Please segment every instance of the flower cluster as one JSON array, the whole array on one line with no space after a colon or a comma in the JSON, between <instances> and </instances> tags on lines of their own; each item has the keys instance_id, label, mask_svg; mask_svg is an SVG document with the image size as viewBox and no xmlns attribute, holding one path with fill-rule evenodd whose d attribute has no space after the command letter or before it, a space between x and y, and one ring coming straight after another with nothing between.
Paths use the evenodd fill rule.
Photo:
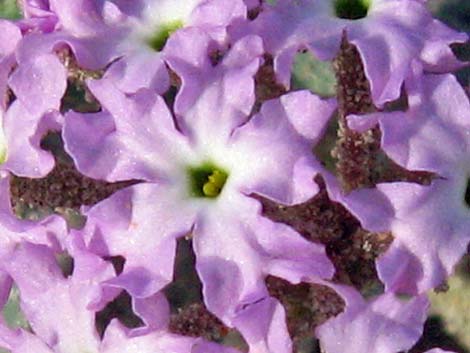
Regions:
<instances>
[{"instance_id":1,"label":"flower cluster","mask_svg":"<svg viewBox=\"0 0 470 353\"><path fill-rule=\"evenodd\" d=\"M409 350L421 337L428 307L427 291L442 286L470 244L470 102L452 72L466 65L455 57L451 45L467 42L468 37L432 18L423 0L278 0L273 2L237 0L22 0L20 20L0 20L0 189L0 303L3 308L12 296L18 295L26 324L16 328L0 317L0 346L14 353L213 352L288 353L301 351L306 339L318 338L323 353L395 353ZM292 68L299 53L309 53L325 63L334 59L337 97L324 97L292 85ZM178 285L191 303L178 304L172 293ZM428 353L445 352L436 347Z\"/></svg>"}]
</instances>

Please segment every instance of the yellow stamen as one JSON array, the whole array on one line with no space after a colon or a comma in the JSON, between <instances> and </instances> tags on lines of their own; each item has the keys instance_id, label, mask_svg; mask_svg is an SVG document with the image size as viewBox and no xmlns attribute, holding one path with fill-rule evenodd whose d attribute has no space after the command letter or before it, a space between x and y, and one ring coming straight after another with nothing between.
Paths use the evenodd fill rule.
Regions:
<instances>
[{"instance_id":1,"label":"yellow stamen","mask_svg":"<svg viewBox=\"0 0 470 353\"><path fill-rule=\"evenodd\" d=\"M203 186L202 190L205 196L210 197L214 197L218 196L221 190L224 185L227 178L227 176L222 172L218 170L214 170L212 174L208 176L208 180Z\"/></svg>"}]
</instances>

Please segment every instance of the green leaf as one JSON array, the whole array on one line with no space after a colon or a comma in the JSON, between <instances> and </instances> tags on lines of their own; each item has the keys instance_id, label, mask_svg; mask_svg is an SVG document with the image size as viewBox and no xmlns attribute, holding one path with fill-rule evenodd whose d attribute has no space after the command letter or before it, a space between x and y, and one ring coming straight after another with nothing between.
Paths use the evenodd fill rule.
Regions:
<instances>
[{"instance_id":1,"label":"green leaf","mask_svg":"<svg viewBox=\"0 0 470 353\"><path fill-rule=\"evenodd\" d=\"M336 92L336 80L333 68L331 62L324 62L317 59L307 52L298 54L295 59L293 73L291 82L293 89L308 89L314 93L324 97L328 97L335 96Z\"/></svg>"},{"instance_id":2,"label":"green leaf","mask_svg":"<svg viewBox=\"0 0 470 353\"><path fill-rule=\"evenodd\" d=\"M22 15L17 3L16 0L0 0L0 18L13 19L18 19L22 17Z\"/></svg>"}]
</instances>

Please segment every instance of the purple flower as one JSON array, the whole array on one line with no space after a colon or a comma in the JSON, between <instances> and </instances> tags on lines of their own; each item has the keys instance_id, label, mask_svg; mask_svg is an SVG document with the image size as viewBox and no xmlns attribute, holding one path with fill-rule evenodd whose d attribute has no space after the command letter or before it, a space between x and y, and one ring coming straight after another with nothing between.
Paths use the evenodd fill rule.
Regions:
<instances>
[{"instance_id":1,"label":"purple flower","mask_svg":"<svg viewBox=\"0 0 470 353\"><path fill-rule=\"evenodd\" d=\"M393 293L385 293L369 301L365 301L361 294L351 287L336 285L329 285L342 296L346 303L345 311L316 328L316 334L324 351L330 353L342 353L346 352L355 353L395 353L401 351L406 351L412 347L421 336L429 302L425 296L415 297L407 301L398 299Z\"/></svg>"},{"instance_id":2,"label":"purple flower","mask_svg":"<svg viewBox=\"0 0 470 353\"><path fill-rule=\"evenodd\" d=\"M65 279L52 251L46 247L31 244L26 242L19 245L9 257L0 263L0 303L4 305L13 280L20 292L22 310L31 327L32 332L21 329L11 331L4 322L0 322L0 344L14 353L79 353L83 352L104 353L115 353L120 352L137 353L172 352L179 353L214 352L235 353L234 349L227 348L195 338L178 336L168 332L169 310L168 304L163 296L159 294L145 300L134 300L133 309L142 319L145 326L134 329L127 329L116 320L111 321L105 331L104 336L101 340L95 327L95 314L118 293L116 289L100 286L101 282L114 276L112 266L96 256L84 251L79 242L69 245L69 249L74 259L73 273Z\"/></svg>"},{"instance_id":3,"label":"purple flower","mask_svg":"<svg viewBox=\"0 0 470 353\"><path fill-rule=\"evenodd\" d=\"M5 33L5 39L0 46L0 98L1 96L0 105L0 162L4 161L6 157L7 144L3 125L5 112L7 107L7 93L8 87L7 83L9 74L16 62L14 54L16 47L22 36L20 29L16 25L9 21L5 20L0 20L0 29L1 33Z\"/></svg>"},{"instance_id":4,"label":"purple flower","mask_svg":"<svg viewBox=\"0 0 470 353\"><path fill-rule=\"evenodd\" d=\"M41 54L53 52L57 47L70 46L80 66L89 69L102 69L111 64L104 76L111 80L124 92L133 93L142 88L152 88L158 93L163 93L168 89L169 79L167 71L161 56L161 52L169 36L181 27L197 27L210 34L213 39L222 44L227 44L226 28L234 19L246 17L246 8L242 0L191 0L180 3L169 1L146 0L103 2L88 0L69 1L65 0L54 0L50 6L58 20L57 30L52 33L28 36L19 50L19 57L24 60ZM53 73L54 69L47 72Z\"/></svg>"},{"instance_id":5,"label":"purple flower","mask_svg":"<svg viewBox=\"0 0 470 353\"><path fill-rule=\"evenodd\" d=\"M46 174L54 167L54 159L49 153L41 149L39 145L41 137L47 130L59 127L60 116L57 112L60 106L60 101L66 87L66 72L62 65L54 55L48 54L30 58L27 65L18 65L16 51L24 39L20 24L0 19L0 31L5 34L5 39L0 46L0 170L8 170L20 176L38 177ZM16 98L14 102L9 102L8 88L12 90Z\"/></svg>"},{"instance_id":6,"label":"purple flower","mask_svg":"<svg viewBox=\"0 0 470 353\"><path fill-rule=\"evenodd\" d=\"M53 351L64 352L97 351L99 344L99 338L95 331L94 314L102 305L104 295L99 286L99 282L113 276L112 266L92 256L75 257L76 264L74 274L68 278L64 278L52 251L46 247L24 242L16 247L9 257L2 259L0 266L13 280L20 292L22 310L35 334L24 331L16 331L8 341L7 348L15 352L46 352ZM108 295L107 299L111 299L112 295Z\"/></svg>"},{"instance_id":7,"label":"purple flower","mask_svg":"<svg viewBox=\"0 0 470 353\"><path fill-rule=\"evenodd\" d=\"M278 301L271 297L267 297L242 309L233 320L233 324L240 332L250 348L249 353L292 353L292 343L287 330L286 315L283 307Z\"/></svg>"},{"instance_id":8,"label":"purple flower","mask_svg":"<svg viewBox=\"0 0 470 353\"><path fill-rule=\"evenodd\" d=\"M50 5L48 0L20 0L19 5L21 6L22 12L25 18L48 16L51 14Z\"/></svg>"},{"instance_id":9,"label":"purple flower","mask_svg":"<svg viewBox=\"0 0 470 353\"><path fill-rule=\"evenodd\" d=\"M115 81L119 88L125 92L134 92L143 87L155 89L159 93L163 93L168 87L168 80L166 68L163 63L160 52L164 49L166 41L172 33L183 27L198 28L206 32L216 41L222 44L227 44L226 28L235 18L246 18L246 8L241 0L211 0L207 1L195 0L187 0L183 2L147 0L141 0L126 4L123 10L128 16L124 24L128 31L117 47L125 47L127 51L121 59L110 67L106 76ZM187 55L192 53L184 52L181 56ZM124 5L123 1L118 3Z\"/></svg>"},{"instance_id":10,"label":"purple flower","mask_svg":"<svg viewBox=\"0 0 470 353\"><path fill-rule=\"evenodd\" d=\"M57 18L51 9L50 5L48 0L19 0L18 3L21 8L21 11L24 17L24 18L18 21L19 26L26 32L32 32L37 31L46 32L50 32L54 30L57 23Z\"/></svg>"},{"instance_id":11,"label":"purple flower","mask_svg":"<svg viewBox=\"0 0 470 353\"><path fill-rule=\"evenodd\" d=\"M378 260L377 264L379 275L389 290L411 293L423 292L442 283L465 252L470 239L469 225L468 184L470 172L470 128L469 119L470 105L467 95L452 75L432 75L421 77L419 69L414 78L407 81L406 87L408 95L409 108L406 112L378 113L365 116L354 116L349 118L351 127L363 130L378 122L382 132L382 148L393 160L407 169L433 172L438 176L428 187L404 182L378 185L378 189L389 201L396 212L389 222L388 228L395 238L391 246Z\"/></svg>"},{"instance_id":12,"label":"purple flower","mask_svg":"<svg viewBox=\"0 0 470 353\"><path fill-rule=\"evenodd\" d=\"M3 162L1 169L6 169L20 176L37 177L43 176L52 170L55 162L53 156L48 152L40 148L40 140L48 130L60 130L62 118L59 112L61 100L66 88L66 71L55 55L47 54L31 59L28 64L19 66L9 77L8 84L17 98L5 111L2 123L5 142Z\"/></svg>"},{"instance_id":13,"label":"purple flower","mask_svg":"<svg viewBox=\"0 0 470 353\"><path fill-rule=\"evenodd\" d=\"M0 98L1 96L0 107L3 112L6 108L6 104L7 82L8 76L15 64L15 59L14 55L16 47L22 36L21 30L13 23L7 20L0 19L0 30L3 35L2 41L0 45Z\"/></svg>"},{"instance_id":14,"label":"purple flower","mask_svg":"<svg viewBox=\"0 0 470 353\"><path fill-rule=\"evenodd\" d=\"M425 66L427 70L450 71L461 65L454 56L448 45L454 42L466 42L467 34L457 33L433 18L421 0L360 0L356 1L336 0L315 1L311 0L278 0L276 5L266 5L261 13L253 23L252 31L262 36L265 42L266 50L274 56L274 65L278 78L282 84L289 87L291 66L295 55L300 49L309 49L321 60L331 60L337 54L344 31L349 41L356 46L364 63L365 72L370 81L373 101L380 106L399 97L402 83L409 71L412 59L419 59ZM236 31L246 32L245 27Z\"/></svg>"},{"instance_id":15,"label":"purple flower","mask_svg":"<svg viewBox=\"0 0 470 353\"><path fill-rule=\"evenodd\" d=\"M32 177L40 177L44 176L51 171L55 163L53 156L48 152L40 148L40 143L41 139L48 130L56 130L60 129L60 122L61 116L56 112L51 112L42 116L33 116L19 101L15 101L9 108L4 117L3 126L5 139L2 160L0 170L7 170L19 176Z\"/></svg>"},{"instance_id":16,"label":"purple flower","mask_svg":"<svg viewBox=\"0 0 470 353\"><path fill-rule=\"evenodd\" d=\"M143 87L152 88L162 93L168 88L168 74L160 54L149 48L144 32L151 25L160 26L159 22L169 20L160 16L171 14L175 17L183 17L188 25L202 26L215 37L224 37L225 27L232 18L244 14L244 4L233 2L224 5L216 1L203 2L195 1L176 7L169 2L152 1L143 3L135 1L123 8L128 14L124 13L111 3L102 6L97 2L84 0L71 2L58 0L50 2L25 1L23 5L29 17L17 25L7 21L1 21L2 31L9 36L0 49L0 94L6 97L7 83L17 98L6 111L6 102L2 102L0 113L0 160L2 167L21 176L38 177L46 175L54 166L54 158L39 147L40 138L48 130L59 130L61 117L58 113L67 85L67 71L55 52L68 46L73 50L79 64L90 69L102 68L113 60L123 56L122 60L115 62L106 73L106 77L111 80L124 91L133 91ZM47 15L51 10L58 19L57 30L51 33L42 33L45 29L33 20L54 17ZM162 12L155 18L143 5L161 8ZM19 26L27 33L23 38ZM216 12L218 16L207 16L211 12ZM149 72L149 67L153 69L153 73ZM141 10L138 15L133 12ZM9 74L16 64L15 70Z\"/></svg>"},{"instance_id":17,"label":"purple flower","mask_svg":"<svg viewBox=\"0 0 470 353\"><path fill-rule=\"evenodd\" d=\"M177 116L176 124L162 99L148 90L142 90L132 97L127 97L106 80L90 82L89 87L102 105L103 111L92 116L70 112L66 117L64 136L66 148L83 174L112 181L138 178L146 182L117 193L89 210L85 239L92 250L102 254L125 256L126 262L124 272L110 283L123 287L137 297L149 296L171 281L176 237L192 236L197 259L196 267L204 285L204 296L208 308L226 321L245 304L253 302L268 295L263 280L264 275L272 274L295 282L331 276L333 269L321 246L308 242L286 225L275 223L261 216L261 204L248 196L254 193L288 204L305 201L317 192L318 188L312 179L316 162L311 152L312 145L319 139L335 106L335 101L323 101L306 91L296 92L266 103L259 114L247 121L254 102L253 76L260 62L261 44L258 37L249 36L235 44L219 65L214 67L208 74L211 79L185 111L184 116Z\"/></svg>"}]
</instances>

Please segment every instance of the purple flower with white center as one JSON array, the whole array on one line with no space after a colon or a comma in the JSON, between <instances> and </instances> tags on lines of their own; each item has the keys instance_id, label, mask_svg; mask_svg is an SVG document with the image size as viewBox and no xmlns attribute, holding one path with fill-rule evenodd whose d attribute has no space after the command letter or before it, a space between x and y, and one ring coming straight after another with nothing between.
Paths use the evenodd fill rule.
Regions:
<instances>
[{"instance_id":1,"label":"purple flower with white center","mask_svg":"<svg viewBox=\"0 0 470 353\"><path fill-rule=\"evenodd\" d=\"M193 27L201 29L210 35L212 39L222 44L226 44L227 38L226 28L234 19L246 17L246 8L242 0L188 0L176 2L171 0L140 0L125 4L123 11L128 17L125 25L128 31L118 47L125 47L126 52L122 58L110 67L106 75L114 81L123 92L134 92L141 88L152 88L159 93L163 93L168 87L168 81L167 72L161 56L162 51L169 36L174 32L183 27ZM124 2L118 2L118 5L124 5ZM150 74L149 69L155 70Z\"/></svg>"},{"instance_id":2,"label":"purple flower with white center","mask_svg":"<svg viewBox=\"0 0 470 353\"><path fill-rule=\"evenodd\" d=\"M172 280L176 238L191 234L197 259L196 267L204 286L204 296L208 309L227 321L245 304L254 302L268 295L262 278L268 274L285 278L294 283L332 276L333 269L321 246L308 242L286 225L275 223L261 216L261 204L248 196L254 193L288 204L305 201L317 192L318 188L312 179L316 162L311 152L312 145L319 139L335 106L335 101L323 101L306 91L297 92L266 103L259 114L248 120L254 101L253 77L260 63L261 43L259 37L249 36L236 43L220 64L212 68L210 75L213 79L201 88L200 95L182 117L176 117L176 125L163 100L150 91L142 90L132 97L127 97L107 80L89 82L89 87L102 106L104 111L94 114L67 113L64 129L65 146L82 173L109 181L138 179L146 182L119 192L89 210L85 238L90 249L101 254L125 256L126 262L123 273L108 283L126 288L134 297L150 296Z\"/></svg>"},{"instance_id":3,"label":"purple flower with white center","mask_svg":"<svg viewBox=\"0 0 470 353\"><path fill-rule=\"evenodd\" d=\"M302 49L311 50L320 60L331 60L337 54L344 31L350 43L356 46L362 58L366 75L370 81L372 97L375 104L380 106L399 97L401 86L409 71L412 60L419 59L425 66L427 70L443 72L448 72L462 65L454 56L449 45L455 42L465 42L468 37L463 33L457 33L433 18L421 0L325 0L321 1L307 0L284 0L272 5L265 5L262 12L253 23L251 31L263 37L267 51L274 56L274 65L279 81L287 87L290 83L291 67L296 53ZM247 31L241 27L240 32Z\"/></svg>"},{"instance_id":4,"label":"purple flower with white center","mask_svg":"<svg viewBox=\"0 0 470 353\"><path fill-rule=\"evenodd\" d=\"M175 31L184 27L199 27L222 45L227 44L226 28L234 19L246 17L246 8L242 0L190 0L176 2L168 0L110 1L98 2L91 0L70 1L66 0L51 0L50 5L58 20L57 30L53 33L29 36L19 50L20 61L42 54L53 52L56 47L69 46L75 54L78 63L81 67L94 70L102 69L111 64L104 77L113 81L123 92L133 93L142 88L150 88L161 94L167 90L169 85L169 78L161 53L167 39ZM55 70L48 70L49 74Z\"/></svg>"},{"instance_id":5,"label":"purple flower with white center","mask_svg":"<svg viewBox=\"0 0 470 353\"><path fill-rule=\"evenodd\" d=\"M343 298L346 303L345 311L316 328L316 335L319 339L322 350L328 353L342 353L346 352L355 353L393 353L409 350L418 340L421 336L429 304L426 296L415 297L407 301L401 300L391 293L385 293L369 301L364 300L360 293L351 287L330 284Z\"/></svg>"},{"instance_id":6,"label":"purple flower with white center","mask_svg":"<svg viewBox=\"0 0 470 353\"><path fill-rule=\"evenodd\" d=\"M145 300L134 300L133 309L144 321L145 326L134 329L127 329L116 320L112 321L106 329L102 340L95 329L95 315L110 300L116 296L118 290L108 287L101 287L101 282L114 276L114 271L111 265L96 256L85 251L76 240L74 244L68 244L74 259L74 271L69 277L64 278L52 251L46 247L31 244L26 242L19 245L11 255L0 264L1 273L0 278L0 303L4 304L13 281L19 289L22 310L31 327L32 332L23 329L11 330L1 321L0 326L0 345L15 353L115 353L119 352L136 353L173 352L177 353L204 352L213 352L236 353L234 349L227 348L195 338L178 336L168 332L167 327L169 319L169 307L164 297L159 294Z\"/></svg>"},{"instance_id":7,"label":"purple flower with white center","mask_svg":"<svg viewBox=\"0 0 470 353\"><path fill-rule=\"evenodd\" d=\"M379 113L363 116L353 116L348 119L353 128L364 130L378 122L382 132L382 148L393 160L407 169L433 172L438 176L428 187L404 182L377 185L378 190L388 199L395 211L392 217L384 220L395 239L390 247L377 261L378 274L389 290L410 293L419 293L440 285L452 272L454 267L465 252L470 239L470 223L468 199L468 184L470 173L470 105L467 95L452 75L431 75L421 77L419 71L406 82L409 105L407 112Z\"/></svg>"},{"instance_id":8,"label":"purple flower with white center","mask_svg":"<svg viewBox=\"0 0 470 353\"><path fill-rule=\"evenodd\" d=\"M192 135L191 129L198 124L198 118L192 114L186 115L200 97L201 87L207 88L214 85L214 78L221 74L214 74L214 67L207 55L207 49L211 44L210 38L202 32L196 29L188 29L177 33L169 40L165 49L165 60L174 72L181 78L182 84L175 99L174 110L178 120L178 126L185 134ZM356 216L367 215L360 220L364 224L372 226L382 224L384 216L391 214L391 208L381 200L378 191L371 189L367 189L355 191L348 195L344 195L337 178L318 163L310 161L304 165L309 165L312 180L316 174L321 174L325 181L329 196L333 200L339 202L352 209L360 209ZM241 93L230 98L241 106L251 106L252 92L245 89L253 84L249 75L237 75L228 73L223 86L238 87ZM228 66L232 70L243 67L249 59L257 52L256 48L247 48L245 55L228 57L222 64L224 71ZM300 133L311 134L322 134L324 125L321 121L317 126L308 126L308 117L304 123L300 124L297 129ZM303 105L314 104L309 96L299 94L298 99L292 100L292 105ZM305 188L313 196L317 191L317 186L314 182ZM320 113L327 119L328 112ZM209 92L217 93L216 89L212 88ZM373 217L375 212L379 213L377 217ZM211 100L217 100L217 97L212 97ZM289 113L295 114L292 108ZM234 77L229 82L228 77ZM244 114L241 118L240 125L243 120ZM183 57L180 53L186 53ZM246 110L245 115L250 111ZM301 101L304 96L305 101Z\"/></svg>"}]
</instances>

